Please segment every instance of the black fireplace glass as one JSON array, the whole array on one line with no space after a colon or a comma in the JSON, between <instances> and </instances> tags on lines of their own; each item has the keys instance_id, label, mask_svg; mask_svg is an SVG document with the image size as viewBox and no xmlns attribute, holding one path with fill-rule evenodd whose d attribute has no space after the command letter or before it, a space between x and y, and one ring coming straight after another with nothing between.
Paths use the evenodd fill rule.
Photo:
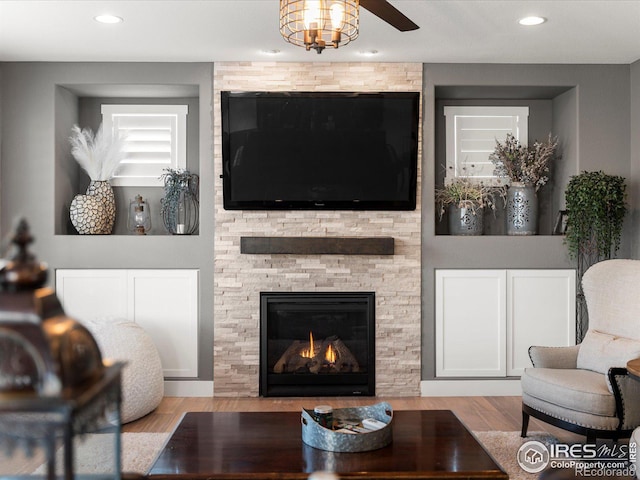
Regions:
<instances>
[{"instance_id":1,"label":"black fireplace glass","mask_svg":"<svg viewBox=\"0 0 640 480\"><path fill-rule=\"evenodd\" d=\"M375 395L375 295L371 292L300 292L261 292L260 392L261 396L324 396L347 395Z\"/></svg>"}]
</instances>

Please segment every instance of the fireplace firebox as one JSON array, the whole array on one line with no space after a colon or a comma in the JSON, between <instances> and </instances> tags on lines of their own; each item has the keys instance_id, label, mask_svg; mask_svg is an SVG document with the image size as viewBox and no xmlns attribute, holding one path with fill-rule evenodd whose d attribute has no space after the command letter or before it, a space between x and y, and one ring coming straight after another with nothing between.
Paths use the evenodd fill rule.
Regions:
<instances>
[{"instance_id":1,"label":"fireplace firebox","mask_svg":"<svg viewBox=\"0 0 640 480\"><path fill-rule=\"evenodd\" d=\"M375 395L375 294L371 292L262 292L260 296L260 396L321 396L354 395L370 396Z\"/></svg>"}]
</instances>

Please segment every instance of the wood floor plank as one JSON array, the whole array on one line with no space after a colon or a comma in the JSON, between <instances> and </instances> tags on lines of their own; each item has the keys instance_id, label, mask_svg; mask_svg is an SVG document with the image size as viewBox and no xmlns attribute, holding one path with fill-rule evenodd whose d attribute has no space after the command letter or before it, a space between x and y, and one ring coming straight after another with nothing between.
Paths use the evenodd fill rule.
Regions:
<instances>
[{"instance_id":1,"label":"wood floor plank","mask_svg":"<svg viewBox=\"0 0 640 480\"><path fill-rule=\"evenodd\" d=\"M499 397L393 397L389 398L371 397L284 397L272 398L254 397L250 398L206 397L164 397L158 408L147 416L123 426L123 432L140 432L153 433L172 432L184 414L190 411L227 411L231 412L290 411L299 411L303 408L310 408L319 404L331 404L334 408L360 406L385 401L389 402L395 410L451 410L472 431L521 431L521 396L501 396ZM569 443L583 441L584 437L557 428L532 418L529 427L529 432L545 432L553 435L561 441Z\"/></svg>"},{"instance_id":2,"label":"wood floor plank","mask_svg":"<svg viewBox=\"0 0 640 480\"><path fill-rule=\"evenodd\" d=\"M272 398L254 397L250 398L206 397L165 397L158 408L150 414L136 421L123 426L123 432L171 432L184 413L192 411L299 411L303 408L310 408L318 404L330 404L335 408L359 406L387 400L395 410L452 410L468 428L478 431L498 430L503 431L520 431L520 421L521 401L520 397L393 397L389 398L371 397L300 397ZM540 426L532 422L538 430Z\"/></svg>"}]
</instances>

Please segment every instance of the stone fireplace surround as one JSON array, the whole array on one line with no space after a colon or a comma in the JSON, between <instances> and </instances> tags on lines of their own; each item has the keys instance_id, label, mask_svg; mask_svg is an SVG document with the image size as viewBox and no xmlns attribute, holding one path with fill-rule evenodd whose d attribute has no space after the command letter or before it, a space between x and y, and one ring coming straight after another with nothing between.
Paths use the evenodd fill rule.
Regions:
<instances>
[{"instance_id":1,"label":"stone fireplace surround","mask_svg":"<svg viewBox=\"0 0 640 480\"><path fill-rule=\"evenodd\" d=\"M259 396L259 328L260 292L267 291L374 291L376 296L376 395L381 396L416 396L420 395L421 361L421 214L420 210L422 138L418 139L418 207L413 211L227 211L223 209L222 181L217 174L215 189L214 352L214 395L230 397ZM325 63L217 62L214 66L214 150L215 172L221 172L221 137L220 92L224 90L241 91L422 91L422 63ZM292 254L243 254L240 249L241 237L262 237L393 237L395 246L394 255Z\"/></svg>"}]
</instances>

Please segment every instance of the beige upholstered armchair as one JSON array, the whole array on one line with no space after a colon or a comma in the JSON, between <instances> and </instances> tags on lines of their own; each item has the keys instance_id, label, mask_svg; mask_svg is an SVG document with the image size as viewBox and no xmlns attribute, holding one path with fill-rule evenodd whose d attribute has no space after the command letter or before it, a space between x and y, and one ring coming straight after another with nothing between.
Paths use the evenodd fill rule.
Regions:
<instances>
[{"instance_id":1,"label":"beige upholstered armchair","mask_svg":"<svg viewBox=\"0 0 640 480\"><path fill-rule=\"evenodd\" d=\"M529 352L534 368L527 368L522 376L522 405L523 409L522 436L526 436L530 416L567 430L587 436L587 441L591 443L597 438L627 438L634 428L640 425L640 382L630 377L625 368L627 361L640 356L640 260L607 260L594 265L585 272L582 283L589 316L589 328L582 343L571 347L530 347Z\"/></svg>"}]
</instances>

